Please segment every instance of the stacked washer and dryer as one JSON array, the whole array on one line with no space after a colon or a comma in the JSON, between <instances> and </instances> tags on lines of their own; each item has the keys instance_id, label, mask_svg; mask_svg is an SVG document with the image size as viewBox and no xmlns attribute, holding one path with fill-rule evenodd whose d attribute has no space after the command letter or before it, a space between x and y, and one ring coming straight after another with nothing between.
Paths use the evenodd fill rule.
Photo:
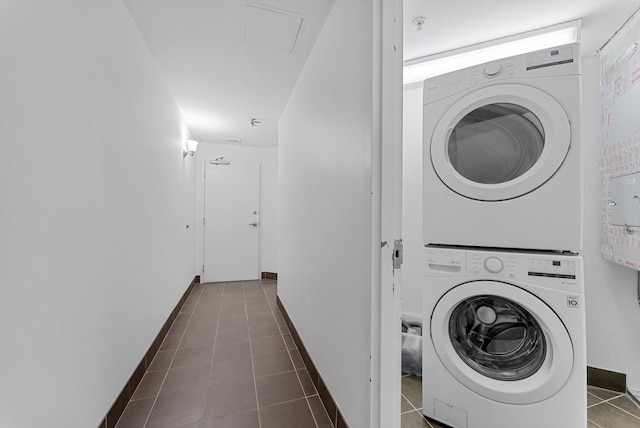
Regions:
<instances>
[{"instance_id":1,"label":"stacked washer and dryer","mask_svg":"<svg viewBox=\"0 0 640 428\"><path fill-rule=\"evenodd\" d=\"M581 76L579 44L572 44L479 65L424 81L424 151L423 186L424 223L423 350L423 412L426 417L456 428L586 428L586 352L582 245Z\"/></svg>"}]
</instances>

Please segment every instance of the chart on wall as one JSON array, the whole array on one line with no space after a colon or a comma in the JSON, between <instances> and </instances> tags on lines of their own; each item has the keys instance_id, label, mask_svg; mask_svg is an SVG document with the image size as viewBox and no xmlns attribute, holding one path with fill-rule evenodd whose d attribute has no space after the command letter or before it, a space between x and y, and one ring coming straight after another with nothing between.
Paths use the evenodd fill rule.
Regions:
<instances>
[{"instance_id":1,"label":"chart on wall","mask_svg":"<svg viewBox=\"0 0 640 428\"><path fill-rule=\"evenodd\" d=\"M618 33L616 33L600 52L601 64L601 115L602 124L601 149L599 163L602 181L601 252L605 259L636 269L640 271L640 11L636 12Z\"/></svg>"}]
</instances>

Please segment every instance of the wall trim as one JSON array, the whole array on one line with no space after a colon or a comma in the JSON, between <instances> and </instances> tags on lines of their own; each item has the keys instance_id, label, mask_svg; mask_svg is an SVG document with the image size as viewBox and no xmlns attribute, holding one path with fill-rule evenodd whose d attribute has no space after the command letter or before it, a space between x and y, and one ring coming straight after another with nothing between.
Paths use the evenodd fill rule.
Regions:
<instances>
[{"instance_id":1,"label":"wall trim","mask_svg":"<svg viewBox=\"0 0 640 428\"><path fill-rule=\"evenodd\" d=\"M269 272L262 272L261 275L261 279L277 280L277 273Z\"/></svg>"},{"instance_id":2,"label":"wall trim","mask_svg":"<svg viewBox=\"0 0 640 428\"><path fill-rule=\"evenodd\" d=\"M282 314L307 368L307 370L317 390L320 398L331 420L333 427L338 428L349 428L343 416L324 381L315 366L309 354L304 346L300 337L292 321L279 297L277 297L276 302Z\"/></svg>"},{"instance_id":3,"label":"wall trim","mask_svg":"<svg viewBox=\"0 0 640 428\"><path fill-rule=\"evenodd\" d=\"M593 367L587 366L587 385L594 386L619 392L625 393L627 388L626 381L626 374Z\"/></svg>"},{"instance_id":4,"label":"wall trim","mask_svg":"<svg viewBox=\"0 0 640 428\"><path fill-rule=\"evenodd\" d=\"M167 319L163 325L147 351L134 371L102 421L98 428L114 428L145 373L155 356L170 328L195 285L201 282L198 274L191 282Z\"/></svg>"}]
</instances>

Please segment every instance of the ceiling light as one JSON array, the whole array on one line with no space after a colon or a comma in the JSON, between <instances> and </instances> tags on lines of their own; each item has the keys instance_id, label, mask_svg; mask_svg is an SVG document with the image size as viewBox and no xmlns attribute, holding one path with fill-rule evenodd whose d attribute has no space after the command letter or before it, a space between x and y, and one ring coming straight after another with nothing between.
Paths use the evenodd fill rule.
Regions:
<instances>
[{"instance_id":1,"label":"ceiling light","mask_svg":"<svg viewBox=\"0 0 640 428\"><path fill-rule=\"evenodd\" d=\"M577 42L580 38L580 20L570 22L495 40L439 54L406 61L404 67L404 84L415 83L438 75L507 57Z\"/></svg>"}]
</instances>

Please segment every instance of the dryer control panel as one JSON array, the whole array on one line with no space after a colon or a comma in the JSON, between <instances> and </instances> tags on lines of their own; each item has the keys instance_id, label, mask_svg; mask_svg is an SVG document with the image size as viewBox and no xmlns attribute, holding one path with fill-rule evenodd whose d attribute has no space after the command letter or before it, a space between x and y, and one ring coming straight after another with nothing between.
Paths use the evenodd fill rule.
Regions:
<instances>
[{"instance_id":1,"label":"dryer control panel","mask_svg":"<svg viewBox=\"0 0 640 428\"><path fill-rule=\"evenodd\" d=\"M559 46L521 55L505 58L432 77L424 81L423 105L428 104L466 90L484 85L492 85L503 83L516 82L520 79L581 75L580 60L580 51L579 44L575 43L569 45Z\"/></svg>"}]
</instances>

